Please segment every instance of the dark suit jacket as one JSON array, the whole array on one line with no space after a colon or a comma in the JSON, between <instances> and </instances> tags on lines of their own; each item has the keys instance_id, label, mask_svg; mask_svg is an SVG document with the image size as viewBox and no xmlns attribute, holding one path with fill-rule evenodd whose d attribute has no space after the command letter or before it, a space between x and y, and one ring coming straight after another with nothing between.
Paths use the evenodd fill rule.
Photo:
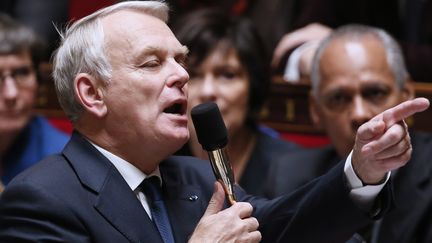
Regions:
<instances>
[{"instance_id":1,"label":"dark suit jacket","mask_svg":"<svg viewBox=\"0 0 432 243\"><path fill-rule=\"evenodd\" d=\"M85 139L75 132L62 154L49 157L18 176L10 183L0 198L0 242L21 242L19 240L61 242L162 242L160 236L137 198L115 167ZM370 214L362 212L350 200L343 176L343 169L340 165L318 181L311 183L303 190L274 200L260 199L246 194L239 188L235 188L238 201L249 201L254 207L254 216L259 220L264 242L342 242L356 230L370 222ZM215 180L208 162L188 157L171 157L159 164L163 183L163 191L176 242L186 242L203 214L212 194L213 184ZM383 196L384 207L388 207L390 191ZM193 195L197 196L198 200L190 199Z\"/></svg>"},{"instance_id":2,"label":"dark suit jacket","mask_svg":"<svg viewBox=\"0 0 432 243\"><path fill-rule=\"evenodd\" d=\"M265 176L268 172L271 162L277 160L288 152L296 150L300 147L292 142L283 140L280 138L275 138L268 135L262 132L258 132L257 138L255 146L248 160L241 177L239 181L239 184L247 193L258 196L265 196L264 193L266 177Z\"/></svg>"},{"instance_id":3,"label":"dark suit jacket","mask_svg":"<svg viewBox=\"0 0 432 243\"><path fill-rule=\"evenodd\" d=\"M238 183L247 193L258 196L267 196L264 194L265 190L266 175L272 162L284 156L287 152L295 150L299 148L299 146L291 142L282 140L282 139L273 137L258 130L256 143L250 156L240 179ZM181 155L192 156L192 153L188 144L185 144L180 150L176 152L176 155Z\"/></svg>"},{"instance_id":4,"label":"dark suit jacket","mask_svg":"<svg viewBox=\"0 0 432 243\"><path fill-rule=\"evenodd\" d=\"M382 243L397 243L420 242L428 243L432 242L432 218L430 215L432 208L432 135L419 133L411 133L411 138L413 149L412 157L408 164L392 174L394 193L394 207L382 220L380 224L378 233L379 237L377 242ZM334 165L339 163L340 159L333 146L328 146L320 149L311 149L295 151L279 161L272 164L268 178L267 191L270 197L273 197L291 192L325 173Z\"/></svg>"}]
</instances>

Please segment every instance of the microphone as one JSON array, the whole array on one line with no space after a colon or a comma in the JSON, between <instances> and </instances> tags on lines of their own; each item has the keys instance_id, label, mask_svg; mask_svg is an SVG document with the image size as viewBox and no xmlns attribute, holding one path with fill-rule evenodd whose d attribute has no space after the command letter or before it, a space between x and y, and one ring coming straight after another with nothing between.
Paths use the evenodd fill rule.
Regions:
<instances>
[{"instance_id":1,"label":"microphone","mask_svg":"<svg viewBox=\"0 0 432 243\"><path fill-rule=\"evenodd\" d=\"M231 166L225 148L228 142L227 131L218 107L214 102L209 102L200 104L192 108L191 113L192 120L195 128L198 140L204 150L206 150L214 173L217 180L222 183L223 187L228 199L228 201L232 206L236 201L234 193L234 177Z\"/></svg>"}]
</instances>

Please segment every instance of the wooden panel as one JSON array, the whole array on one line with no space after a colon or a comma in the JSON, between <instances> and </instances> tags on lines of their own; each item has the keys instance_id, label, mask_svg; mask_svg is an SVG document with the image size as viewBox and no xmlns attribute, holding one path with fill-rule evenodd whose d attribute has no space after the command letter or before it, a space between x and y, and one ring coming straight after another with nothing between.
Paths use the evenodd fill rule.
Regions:
<instances>
[{"instance_id":1,"label":"wooden panel","mask_svg":"<svg viewBox=\"0 0 432 243\"><path fill-rule=\"evenodd\" d=\"M323 131L315 128L309 116L308 99L309 85L304 83L296 84L291 84L283 81L281 77L274 77L271 87L269 98L265 105L261 114L261 121L268 126L273 128L281 132L287 132L307 134L323 134ZM49 117L60 118L66 118L58 103L52 79L50 72L51 66L47 64L41 66L41 78L42 82L39 95L36 106L36 111ZM417 130L432 132L432 125L430 125L432 118L432 110L430 107L427 111L417 114L412 118L407 121L410 126ZM432 83L420 83L416 82L414 85L417 96L425 97L432 101Z\"/></svg>"},{"instance_id":2,"label":"wooden panel","mask_svg":"<svg viewBox=\"0 0 432 243\"><path fill-rule=\"evenodd\" d=\"M322 134L323 132L314 127L309 115L308 102L309 85L303 84L290 84L279 78L275 78L271 86L269 98L265 105L261 114L261 119L264 124L282 132L292 132L310 134Z\"/></svg>"},{"instance_id":3,"label":"wooden panel","mask_svg":"<svg viewBox=\"0 0 432 243\"><path fill-rule=\"evenodd\" d=\"M269 98L263 110L261 118L263 123L281 132L291 132L309 134L323 134L323 131L316 129L313 124L309 115L308 104L308 99L309 85L303 83L299 84L291 84L283 81L281 77L275 77L273 80L270 92ZM416 130L432 132L432 127L430 123L432 120L432 108L430 108L424 112L419 113L408 119L407 122L410 126L412 128ZM417 97L425 97L432 101L432 83L423 83L415 82L414 86Z\"/></svg>"},{"instance_id":4,"label":"wooden panel","mask_svg":"<svg viewBox=\"0 0 432 243\"><path fill-rule=\"evenodd\" d=\"M54 84L51 74L51 64L44 63L46 64L40 64L39 71L40 85L39 90L39 94L36 102L35 109L36 107L36 112L44 115L48 117L62 118L66 118L66 117L58 102L57 96L55 91Z\"/></svg>"},{"instance_id":5,"label":"wooden panel","mask_svg":"<svg viewBox=\"0 0 432 243\"><path fill-rule=\"evenodd\" d=\"M432 108L430 107L425 111L414 115L413 118L408 121L410 126L414 129L416 130L423 131L432 132ZM423 97L427 98L431 103L432 101L432 83L423 83L418 82L414 83L415 92L417 97Z\"/></svg>"}]
</instances>

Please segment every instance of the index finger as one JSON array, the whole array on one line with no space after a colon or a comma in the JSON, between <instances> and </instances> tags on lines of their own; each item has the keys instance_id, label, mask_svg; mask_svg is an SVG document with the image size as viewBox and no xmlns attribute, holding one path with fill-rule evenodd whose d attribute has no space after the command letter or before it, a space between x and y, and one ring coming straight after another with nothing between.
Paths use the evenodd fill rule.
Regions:
<instances>
[{"instance_id":1,"label":"index finger","mask_svg":"<svg viewBox=\"0 0 432 243\"><path fill-rule=\"evenodd\" d=\"M387 110L373 118L372 120L378 121L381 120L385 123L387 128L395 124L416 113L421 112L425 110L429 107L429 100L425 98L417 98L415 99L406 101L398 105Z\"/></svg>"},{"instance_id":2,"label":"index finger","mask_svg":"<svg viewBox=\"0 0 432 243\"><path fill-rule=\"evenodd\" d=\"M273 55L272 62L272 66L275 67L280 64L281 60L286 52L291 49L298 44L299 40L296 40L293 36L297 32L293 32L293 33L286 34L279 42L274 50Z\"/></svg>"},{"instance_id":3,"label":"index finger","mask_svg":"<svg viewBox=\"0 0 432 243\"><path fill-rule=\"evenodd\" d=\"M253 212L253 208L251 205L251 204L244 202L238 202L231 206L232 210L234 210L238 213L240 218L246 218L251 216Z\"/></svg>"}]
</instances>

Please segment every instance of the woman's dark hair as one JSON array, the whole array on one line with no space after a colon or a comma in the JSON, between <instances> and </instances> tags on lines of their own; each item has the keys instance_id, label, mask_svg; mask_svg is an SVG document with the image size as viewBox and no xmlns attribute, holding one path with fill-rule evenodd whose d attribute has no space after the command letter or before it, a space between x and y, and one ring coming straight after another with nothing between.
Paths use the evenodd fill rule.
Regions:
<instances>
[{"instance_id":1,"label":"woman's dark hair","mask_svg":"<svg viewBox=\"0 0 432 243\"><path fill-rule=\"evenodd\" d=\"M221 42L226 43L236 51L239 57L241 64L247 72L249 77L249 97L246 124L255 129L256 128L259 112L267 94L270 82L270 78L269 59L265 52L265 48L254 27L250 20L242 17L231 16L218 9L212 8L210 9L204 9L192 12L179 19L172 26L175 33L180 42L189 48L188 70L191 70L200 65L205 59Z\"/></svg>"},{"instance_id":2,"label":"woman's dark hair","mask_svg":"<svg viewBox=\"0 0 432 243\"><path fill-rule=\"evenodd\" d=\"M0 55L19 54L26 52L30 54L32 61L33 66L37 71L39 65L42 60L46 45L38 35L31 29L23 25L16 21L6 14L0 13Z\"/></svg>"}]
</instances>

